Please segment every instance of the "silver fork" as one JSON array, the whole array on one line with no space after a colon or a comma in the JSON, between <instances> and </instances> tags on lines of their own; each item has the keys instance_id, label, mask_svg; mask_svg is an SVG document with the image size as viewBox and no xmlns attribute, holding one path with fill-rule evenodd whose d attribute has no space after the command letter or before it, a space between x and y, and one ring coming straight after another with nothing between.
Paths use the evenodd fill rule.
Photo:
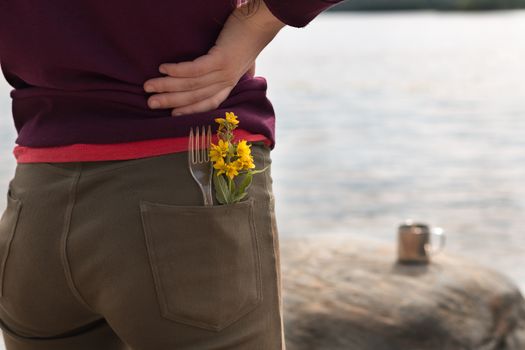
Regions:
<instances>
[{"instance_id":1,"label":"silver fork","mask_svg":"<svg viewBox=\"0 0 525 350\"><path fill-rule=\"evenodd\" d=\"M202 134L197 126L196 135L193 132L193 128L190 128L188 151L188 160L190 172L202 191L204 200L204 205L209 206L213 205L212 188L212 180L213 168L211 160L208 153L211 146L211 127L209 124L208 127L207 134L202 126Z\"/></svg>"}]
</instances>

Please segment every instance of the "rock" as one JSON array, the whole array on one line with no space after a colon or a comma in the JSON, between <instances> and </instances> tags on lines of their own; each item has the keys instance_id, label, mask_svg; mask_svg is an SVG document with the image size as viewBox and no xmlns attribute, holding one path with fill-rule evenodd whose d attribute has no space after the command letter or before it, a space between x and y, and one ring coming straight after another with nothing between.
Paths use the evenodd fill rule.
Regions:
<instances>
[{"instance_id":1,"label":"rock","mask_svg":"<svg viewBox=\"0 0 525 350\"><path fill-rule=\"evenodd\" d=\"M486 266L446 253L436 256L430 265L400 265L396 263L396 249L394 245L371 240L356 239L346 235L328 235L324 236L290 237L280 239L284 313L287 350L456 350L525 350L525 302L517 286L504 275Z\"/></svg>"}]
</instances>

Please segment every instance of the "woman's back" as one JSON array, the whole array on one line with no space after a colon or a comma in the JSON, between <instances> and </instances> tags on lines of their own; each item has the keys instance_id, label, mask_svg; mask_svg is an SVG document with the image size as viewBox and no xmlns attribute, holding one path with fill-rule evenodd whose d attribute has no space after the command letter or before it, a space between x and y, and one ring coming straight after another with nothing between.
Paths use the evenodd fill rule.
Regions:
<instances>
[{"instance_id":1,"label":"woman's back","mask_svg":"<svg viewBox=\"0 0 525 350\"><path fill-rule=\"evenodd\" d=\"M212 47L226 20L234 9L230 0L156 1L77 1L57 0L46 2L31 0L0 0L0 62L5 78L15 89L10 92L13 102L13 117L18 133L16 143L22 146L41 147L59 146L78 143L103 144L182 136L187 136L191 125L213 124L213 119L227 111L236 112L243 128L252 133L259 133L270 139L274 148L274 110L266 96L267 84L264 78L244 75L225 101L214 111L192 114L174 118L168 109L153 110L147 106L148 95L143 88L144 80L159 76L158 67L161 63L188 61L203 55Z\"/></svg>"},{"instance_id":2,"label":"woman's back","mask_svg":"<svg viewBox=\"0 0 525 350\"><path fill-rule=\"evenodd\" d=\"M337 0L265 0L253 17L236 17L229 0L156 1L50 0L0 0L0 62L6 79L12 85L13 115L18 134L17 143L31 152L70 151L69 146L78 146L65 163L50 153L18 163L6 194L7 205L0 221L0 326L7 350L38 349L70 350L95 349L127 350L174 349L285 350L278 232L272 183L270 150L274 145L274 111L266 95L266 79L253 76L254 59L285 24L302 27ZM242 201L220 205L219 197L210 205L203 205L203 193L188 166L190 152L173 152L191 126L209 124L216 131L215 118L224 116L224 112L234 112L249 141L264 140L252 144L246 161L264 172L237 187L246 190ZM171 108L151 109L148 102L162 99L143 90L150 84L154 92L186 92L196 93L210 85L213 92L199 97L219 96L211 108L191 109L182 102L183 116L173 117ZM170 144L155 143L150 149L156 156L128 152L128 142L141 149L148 140ZM231 166L229 152L214 155ZM163 77L158 66L165 65L170 76ZM227 190L235 190L230 177ZM95 146L103 147L92 158Z\"/></svg>"}]
</instances>

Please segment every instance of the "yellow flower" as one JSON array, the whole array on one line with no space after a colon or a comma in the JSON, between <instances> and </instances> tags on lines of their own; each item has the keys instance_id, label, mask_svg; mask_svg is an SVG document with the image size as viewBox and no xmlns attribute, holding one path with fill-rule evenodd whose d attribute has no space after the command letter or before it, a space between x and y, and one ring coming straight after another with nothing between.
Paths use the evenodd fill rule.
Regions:
<instances>
[{"instance_id":1,"label":"yellow flower","mask_svg":"<svg viewBox=\"0 0 525 350\"><path fill-rule=\"evenodd\" d=\"M231 163L234 168L238 171L242 170L242 163L238 160L240 159L237 159Z\"/></svg>"},{"instance_id":2,"label":"yellow flower","mask_svg":"<svg viewBox=\"0 0 525 350\"><path fill-rule=\"evenodd\" d=\"M217 162L213 165L215 169L219 170L218 171L216 175L218 176L222 174L225 174L231 179L237 175L238 175L238 164L235 162L237 161L233 162L226 163L223 158L219 158Z\"/></svg>"},{"instance_id":3,"label":"yellow flower","mask_svg":"<svg viewBox=\"0 0 525 350\"><path fill-rule=\"evenodd\" d=\"M250 155L245 155L239 158L235 161L239 164L238 165L239 170L247 170L255 167L255 165L253 161L253 157Z\"/></svg>"},{"instance_id":4,"label":"yellow flower","mask_svg":"<svg viewBox=\"0 0 525 350\"><path fill-rule=\"evenodd\" d=\"M218 130L220 131L224 129L226 121L226 119L222 118L214 118L215 122L219 123L219 127Z\"/></svg>"},{"instance_id":5,"label":"yellow flower","mask_svg":"<svg viewBox=\"0 0 525 350\"><path fill-rule=\"evenodd\" d=\"M210 159L214 162L225 157L228 152L229 148L229 144L228 141L225 141L219 138L218 145L216 145L212 143L211 145L212 149L209 152Z\"/></svg>"},{"instance_id":6,"label":"yellow flower","mask_svg":"<svg viewBox=\"0 0 525 350\"><path fill-rule=\"evenodd\" d=\"M247 156L251 154L251 148L250 150L251 145L248 145L246 140L242 140L238 142L237 147L237 153L238 157L240 157Z\"/></svg>"},{"instance_id":7,"label":"yellow flower","mask_svg":"<svg viewBox=\"0 0 525 350\"><path fill-rule=\"evenodd\" d=\"M218 176L224 173L226 169L226 164L223 158L218 158L216 162L213 165L214 168L218 170L217 174L216 175Z\"/></svg>"},{"instance_id":8,"label":"yellow flower","mask_svg":"<svg viewBox=\"0 0 525 350\"><path fill-rule=\"evenodd\" d=\"M230 162L232 163L227 163L225 167L226 167L226 169L225 171L227 176L231 179L233 179L237 174L238 176L238 171L236 162Z\"/></svg>"},{"instance_id":9,"label":"yellow flower","mask_svg":"<svg viewBox=\"0 0 525 350\"><path fill-rule=\"evenodd\" d=\"M232 112L226 112L226 120L228 123L233 124L235 125L239 123L238 119L237 121L237 116Z\"/></svg>"}]
</instances>

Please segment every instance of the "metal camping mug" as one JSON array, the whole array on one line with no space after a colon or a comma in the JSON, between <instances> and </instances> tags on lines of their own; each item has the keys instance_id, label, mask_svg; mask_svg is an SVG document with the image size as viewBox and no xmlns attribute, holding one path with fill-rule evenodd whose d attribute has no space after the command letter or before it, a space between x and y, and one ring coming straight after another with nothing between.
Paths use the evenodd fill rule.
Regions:
<instances>
[{"instance_id":1,"label":"metal camping mug","mask_svg":"<svg viewBox=\"0 0 525 350\"><path fill-rule=\"evenodd\" d=\"M398 231L398 262L403 263L421 263L425 264L430 262L430 257L442 251L445 244L445 237L443 229L438 227L431 228L427 225L422 223L414 222L408 220L399 226ZM431 236L434 235L440 237L440 244L436 247L431 242Z\"/></svg>"}]
</instances>

